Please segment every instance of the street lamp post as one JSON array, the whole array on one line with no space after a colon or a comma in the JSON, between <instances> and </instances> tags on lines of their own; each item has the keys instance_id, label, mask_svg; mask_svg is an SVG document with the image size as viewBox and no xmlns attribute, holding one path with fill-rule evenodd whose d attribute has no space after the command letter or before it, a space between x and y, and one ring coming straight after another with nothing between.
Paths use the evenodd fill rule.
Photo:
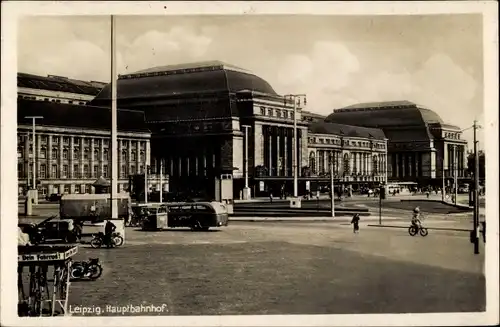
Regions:
<instances>
[{"instance_id":1,"label":"street lamp post","mask_svg":"<svg viewBox=\"0 0 500 327\"><path fill-rule=\"evenodd\" d=\"M242 129L243 127L245 131L245 146L244 167L244 175L245 185L243 189L243 193L242 195L244 200L247 200L251 198L250 190L248 180L248 174L249 176L248 169L248 155L249 151L248 142L248 134L249 136L248 129L252 127L249 125L241 125Z\"/></svg>"},{"instance_id":2,"label":"street lamp post","mask_svg":"<svg viewBox=\"0 0 500 327\"><path fill-rule=\"evenodd\" d=\"M454 179L454 202L455 206L457 204L458 186L458 162L457 147L455 144L453 148L454 149L453 154L453 159Z\"/></svg>"},{"instance_id":3,"label":"street lamp post","mask_svg":"<svg viewBox=\"0 0 500 327\"><path fill-rule=\"evenodd\" d=\"M479 213L479 158L477 148L477 143L478 143L477 139L476 132L479 127L475 120L473 125L474 131L474 140L473 138L474 146L474 164L475 162L474 171L474 213L473 217L474 249L474 254L479 254L479 239L478 235Z\"/></svg>"},{"instance_id":4,"label":"street lamp post","mask_svg":"<svg viewBox=\"0 0 500 327\"><path fill-rule=\"evenodd\" d=\"M118 175L118 154L117 147L118 149L117 136L117 81L116 56L116 41L115 18L112 14L111 17L111 119L111 167L111 219L118 219L117 191L118 191L117 183Z\"/></svg>"},{"instance_id":5,"label":"street lamp post","mask_svg":"<svg viewBox=\"0 0 500 327\"><path fill-rule=\"evenodd\" d=\"M335 218L335 213L334 194L334 162L333 153L330 153L330 179L331 207L331 217L334 218Z\"/></svg>"},{"instance_id":6,"label":"street lamp post","mask_svg":"<svg viewBox=\"0 0 500 327\"><path fill-rule=\"evenodd\" d=\"M35 191L37 189L36 182L36 176L37 168L36 155L37 151L36 140L36 119L42 119L45 117L41 116L27 116L24 118L28 119L32 119L32 134L33 139L32 144L33 142L32 149L33 154L32 156L33 160L32 169L33 176L31 177L33 178L32 183L33 183L32 187ZM38 205L38 195L36 191L36 196L34 196L34 203Z\"/></svg>"},{"instance_id":7,"label":"street lamp post","mask_svg":"<svg viewBox=\"0 0 500 327\"><path fill-rule=\"evenodd\" d=\"M289 94L285 96L285 106L286 104L286 99L290 99L293 103L293 110L294 114L293 127L294 132L293 135L293 166L292 164L293 170L294 194L294 198L298 197L298 160L297 137L297 105L301 106L300 105L300 99L303 99L305 106L307 103L306 94Z\"/></svg>"}]
</instances>

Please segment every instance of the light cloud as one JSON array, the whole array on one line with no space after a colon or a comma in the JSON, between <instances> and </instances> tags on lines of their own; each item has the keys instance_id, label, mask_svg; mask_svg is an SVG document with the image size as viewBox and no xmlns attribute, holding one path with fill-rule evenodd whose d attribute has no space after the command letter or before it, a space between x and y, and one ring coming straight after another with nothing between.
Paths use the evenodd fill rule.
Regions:
<instances>
[{"instance_id":1,"label":"light cloud","mask_svg":"<svg viewBox=\"0 0 500 327\"><path fill-rule=\"evenodd\" d=\"M192 30L182 27L175 27L165 33L157 30L151 30L137 37L129 44L121 44L118 50L122 55L123 62L120 64L119 73L131 72L143 69L175 63L182 62L187 62L199 59L206 53L208 48L212 42L211 38L202 33L199 34ZM212 30L206 30L208 33Z\"/></svg>"},{"instance_id":2,"label":"light cloud","mask_svg":"<svg viewBox=\"0 0 500 327\"><path fill-rule=\"evenodd\" d=\"M333 19L326 17L278 17L266 18L252 16L248 17L199 18L171 17L167 20L143 18L123 19L117 33L117 58L118 72L122 74L156 66L208 60L221 60L250 70L268 81L279 94L304 93L308 94L308 110L322 114L329 114L333 109L360 102L408 100L424 105L437 113L447 122L467 129L474 118L479 118L483 110L482 61L480 17L476 20L465 17L430 16L423 20L409 17L381 18L376 23L360 18ZM74 19L52 18L29 18L20 25L18 48L18 71L43 75L53 74L88 80L110 81L109 18L84 17ZM456 26L469 26L458 34ZM463 44L475 44L469 47L464 50Z\"/></svg>"}]
</instances>

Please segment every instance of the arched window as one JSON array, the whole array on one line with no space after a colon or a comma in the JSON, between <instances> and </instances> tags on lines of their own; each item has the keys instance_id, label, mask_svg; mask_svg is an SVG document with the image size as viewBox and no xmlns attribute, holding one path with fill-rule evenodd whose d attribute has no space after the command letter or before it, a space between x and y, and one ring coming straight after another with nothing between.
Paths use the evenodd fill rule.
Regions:
<instances>
[{"instance_id":1,"label":"arched window","mask_svg":"<svg viewBox=\"0 0 500 327\"><path fill-rule=\"evenodd\" d=\"M315 174L316 173L316 169L315 154L314 152L311 152L309 158L309 166L312 172L313 173Z\"/></svg>"},{"instance_id":2,"label":"arched window","mask_svg":"<svg viewBox=\"0 0 500 327\"><path fill-rule=\"evenodd\" d=\"M78 160L80 157L80 152L79 148L74 148L73 155L73 159Z\"/></svg>"},{"instance_id":3,"label":"arched window","mask_svg":"<svg viewBox=\"0 0 500 327\"><path fill-rule=\"evenodd\" d=\"M90 151L87 147L84 151L84 159L89 159Z\"/></svg>"},{"instance_id":4,"label":"arched window","mask_svg":"<svg viewBox=\"0 0 500 327\"><path fill-rule=\"evenodd\" d=\"M373 157L373 172L374 174L378 174L378 156L376 155L374 156Z\"/></svg>"},{"instance_id":5,"label":"arched window","mask_svg":"<svg viewBox=\"0 0 500 327\"><path fill-rule=\"evenodd\" d=\"M145 155L144 151L141 151L140 154L140 161L143 162L145 161Z\"/></svg>"},{"instance_id":6,"label":"arched window","mask_svg":"<svg viewBox=\"0 0 500 327\"><path fill-rule=\"evenodd\" d=\"M99 160L99 151L98 149L94 149L94 160Z\"/></svg>"},{"instance_id":7,"label":"arched window","mask_svg":"<svg viewBox=\"0 0 500 327\"><path fill-rule=\"evenodd\" d=\"M137 152L133 151L131 153L131 161L135 161L137 157L136 158L136 153Z\"/></svg>"},{"instance_id":8,"label":"arched window","mask_svg":"<svg viewBox=\"0 0 500 327\"><path fill-rule=\"evenodd\" d=\"M121 160L124 162L128 161L127 160L127 151L125 150L123 150L121 156Z\"/></svg>"},{"instance_id":9,"label":"arched window","mask_svg":"<svg viewBox=\"0 0 500 327\"><path fill-rule=\"evenodd\" d=\"M104 149L103 156L103 160L109 160L109 153L108 149Z\"/></svg>"},{"instance_id":10,"label":"arched window","mask_svg":"<svg viewBox=\"0 0 500 327\"><path fill-rule=\"evenodd\" d=\"M64 148L66 149L63 149L63 159L68 159L68 149Z\"/></svg>"}]
</instances>

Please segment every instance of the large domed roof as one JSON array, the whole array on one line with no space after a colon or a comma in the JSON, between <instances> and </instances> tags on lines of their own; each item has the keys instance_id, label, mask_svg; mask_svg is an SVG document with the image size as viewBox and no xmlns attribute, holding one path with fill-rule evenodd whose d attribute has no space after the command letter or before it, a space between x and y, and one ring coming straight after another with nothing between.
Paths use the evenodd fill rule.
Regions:
<instances>
[{"instance_id":1,"label":"large domed roof","mask_svg":"<svg viewBox=\"0 0 500 327\"><path fill-rule=\"evenodd\" d=\"M335 110L324 121L344 124L348 124L369 127L381 128L388 127L424 125L438 123L443 124L441 117L433 111L409 101L394 101L390 102L362 103Z\"/></svg>"},{"instance_id":2,"label":"large domed roof","mask_svg":"<svg viewBox=\"0 0 500 327\"><path fill-rule=\"evenodd\" d=\"M156 67L143 70L129 74L120 76L117 85L117 98L120 100L169 97L193 94L221 92L234 93L243 90L250 90L273 95L277 95L273 88L265 80L246 70L220 61L209 61L203 62ZM97 96L92 102L97 103L104 101L109 102L111 94L111 86L109 83Z\"/></svg>"}]
</instances>

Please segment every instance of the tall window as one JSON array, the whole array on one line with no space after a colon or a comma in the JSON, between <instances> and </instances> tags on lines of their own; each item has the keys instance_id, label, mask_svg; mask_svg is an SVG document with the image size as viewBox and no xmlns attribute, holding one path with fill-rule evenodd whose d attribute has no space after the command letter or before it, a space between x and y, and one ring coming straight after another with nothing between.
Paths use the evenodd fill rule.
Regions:
<instances>
[{"instance_id":1,"label":"tall window","mask_svg":"<svg viewBox=\"0 0 500 327\"><path fill-rule=\"evenodd\" d=\"M349 174L350 170L349 158L349 154L345 153L347 154L344 154L344 165L343 165L344 174Z\"/></svg>"},{"instance_id":2,"label":"tall window","mask_svg":"<svg viewBox=\"0 0 500 327\"><path fill-rule=\"evenodd\" d=\"M120 176L121 178L125 178L127 176L126 165L122 165L121 168L120 172Z\"/></svg>"},{"instance_id":3,"label":"tall window","mask_svg":"<svg viewBox=\"0 0 500 327\"><path fill-rule=\"evenodd\" d=\"M84 170L83 174L84 176L82 177L87 178L89 177L89 165L84 165Z\"/></svg>"},{"instance_id":4,"label":"tall window","mask_svg":"<svg viewBox=\"0 0 500 327\"><path fill-rule=\"evenodd\" d=\"M39 175L40 179L45 179L46 177L46 166L45 164L41 164L40 167Z\"/></svg>"},{"instance_id":5,"label":"tall window","mask_svg":"<svg viewBox=\"0 0 500 327\"><path fill-rule=\"evenodd\" d=\"M104 149L103 156L103 160L108 160L109 152L108 154L108 149Z\"/></svg>"},{"instance_id":6,"label":"tall window","mask_svg":"<svg viewBox=\"0 0 500 327\"><path fill-rule=\"evenodd\" d=\"M378 174L378 163L377 156L374 156L373 159L373 168L372 170L374 174Z\"/></svg>"},{"instance_id":7,"label":"tall window","mask_svg":"<svg viewBox=\"0 0 500 327\"><path fill-rule=\"evenodd\" d=\"M89 159L89 154L90 152L88 148L87 147L84 151L84 159Z\"/></svg>"},{"instance_id":8,"label":"tall window","mask_svg":"<svg viewBox=\"0 0 500 327\"><path fill-rule=\"evenodd\" d=\"M79 148L74 148L73 157L73 159L78 160L80 157L80 153Z\"/></svg>"},{"instance_id":9,"label":"tall window","mask_svg":"<svg viewBox=\"0 0 500 327\"><path fill-rule=\"evenodd\" d=\"M311 152L309 158L309 166L313 174L317 173L316 172L316 171L315 153Z\"/></svg>"},{"instance_id":10,"label":"tall window","mask_svg":"<svg viewBox=\"0 0 500 327\"><path fill-rule=\"evenodd\" d=\"M41 148L40 153L40 157L41 159L45 159L47 154L46 155L47 151L46 148Z\"/></svg>"},{"instance_id":11,"label":"tall window","mask_svg":"<svg viewBox=\"0 0 500 327\"><path fill-rule=\"evenodd\" d=\"M52 164L51 171L51 177L54 178L59 178L58 169L58 167L55 163L53 166Z\"/></svg>"},{"instance_id":12,"label":"tall window","mask_svg":"<svg viewBox=\"0 0 500 327\"><path fill-rule=\"evenodd\" d=\"M63 149L63 159L67 160L69 155L68 154L68 149L64 148L66 149Z\"/></svg>"},{"instance_id":13,"label":"tall window","mask_svg":"<svg viewBox=\"0 0 500 327\"><path fill-rule=\"evenodd\" d=\"M52 151L52 155L51 159L54 160L58 159L59 155L58 157L58 150L57 148L53 148Z\"/></svg>"},{"instance_id":14,"label":"tall window","mask_svg":"<svg viewBox=\"0 0 500 327\"><path fill-rule=\"evenodd\" d=\"M128 161L127 160L127 151L125 150L123 150L121 156L121 160L124 162Z\"/></svg>"},{"instance_id":15,"label":"tall window","mask_svg":"<svg viewBox=\"0 0 500 327\"><path fill-rule=\"evenodd\" d=\"M130 174L135 174L136 172L136 167L137 166L133 165L132 164Z\"/></svg>"},{"instance_id":16,"label":"tall window","mask_svg":"<svg viewBox=\"0 0 500 327\"><path fill-rule=\"evenodd\" d=\"M131 160L134 161L136 160L136 153L137 152L133 151L131 153Z\"/></svg>"},{"instance_id":17,"label":"tall window","mask_svg":"<svg viewBox=\"0 0 500 327\"><path fill-rule=\"evenodd\" d=\"M77 164L76 163L73 167L73 178L80 178L79 165Z\"/></svg>"},{"instance_id":18,"label":"tall window","mask_svg":"<svg viewBox=\"0 0 500 327\"><path fill-rule=\"evenodd\" d=\"M98 174L98 166L96 165L94 165L93 169L93 173L94 177L97 177L95 178L99 177Z\"/></svg>"},{"instance_id":19,"label":"tall window","mask_svg":"<svg viewBox=\"0 0 500 327\"><path fill-rule=\"evenodd\" d=\"M63 165L63 174L62 178L67 178L68 176L68 172L69 168L68 165Z\"/></svg>"},{"instance_id":20,"label":"tall window","mask_svg":"<svg viewBox=\"0 0 500 327\"><path fill-rule=\"evenodd\" d=\"M145 154L142 150L140 153L140 162L144 162L145 160Z\"/></svg>"},{"instance_id":21,"label":"tall window","mask_svg":"<svg viewBox=\"0 0 500 327\"><path fill-rule=\"evenodd\" d=\"M17 169L18 173L18 178L23 178L24 168L23 170L24 166L23 163L18 163ZM41 175L40 178L42 178Z\"/></svg>"},{"instance_id":22,"label":"tall window","mask_svg":"<svg viewBox=\"0 0 500 327\"><path fill-rule=\"evenodd\" d=\"M107 178L108 176L108 165L104 165L103 168L103 177Z\"/></svg>"},{"instance_id":23,"label":"tall window","mask_svg":"<svg viewBox=\"0 0 500 327\"><path fill-rule=\"evenodd\" d=\"M64 137L63 139L63 143L66 145L69 144L69 137Z\"/></svg>"},{"instance_id":24,"label":"tall window","mask_svg":"<svg viewBox=\"0 0 500 327\"><path fill-rule=\"evenodd\" d=\"M99 160L99 150L95 149L94 152L94 160Z\"/></svg>"}]
</instances>

